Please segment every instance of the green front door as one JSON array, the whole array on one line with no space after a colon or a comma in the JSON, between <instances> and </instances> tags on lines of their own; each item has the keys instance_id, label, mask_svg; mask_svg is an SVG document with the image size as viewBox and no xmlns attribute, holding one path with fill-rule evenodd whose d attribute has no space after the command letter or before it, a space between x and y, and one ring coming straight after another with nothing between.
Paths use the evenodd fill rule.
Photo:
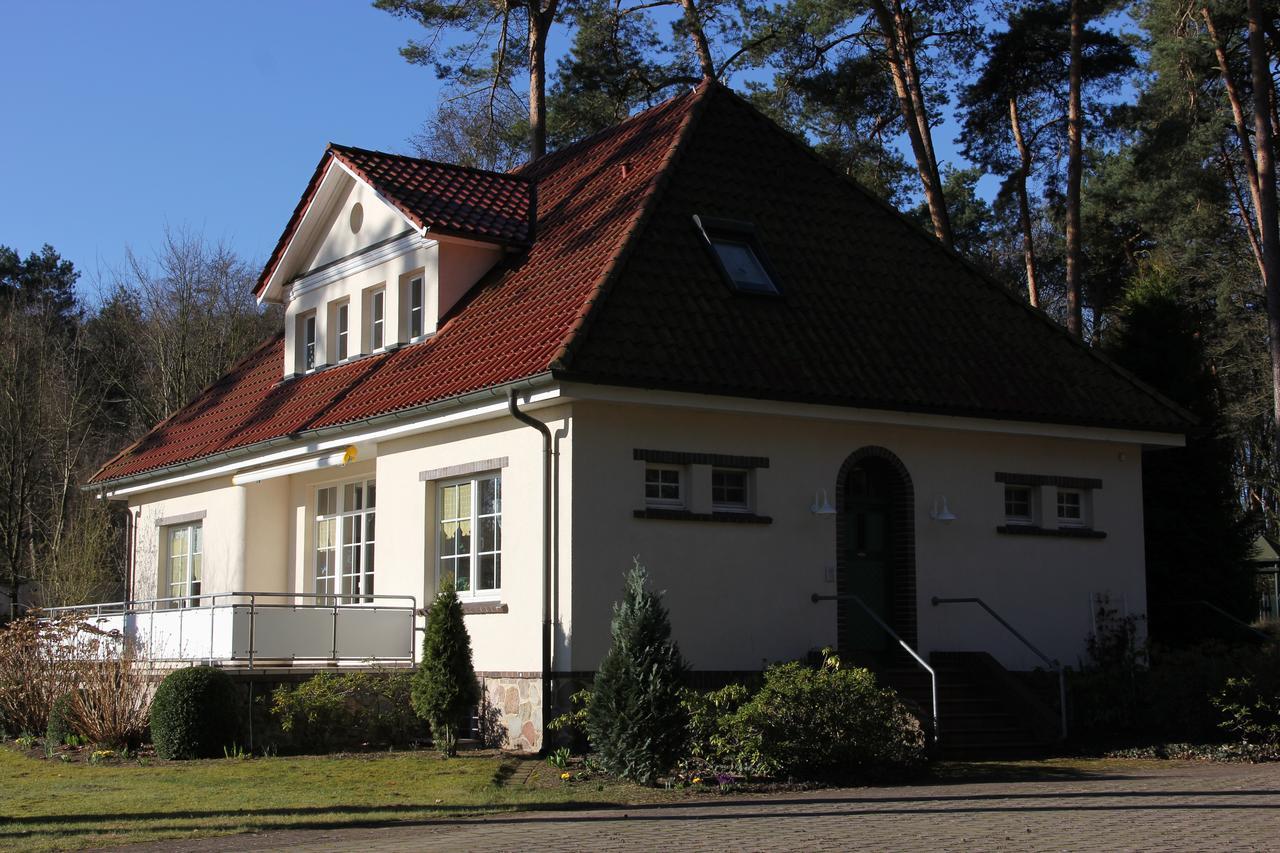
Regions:
<instances>
[{"instance_id":1,"label":"green front door","mask_svg":"<svg viewBox=\"0 0 1280 853\"><path fill-rule=\"evenodd\" d=\"M889 576L891 564L890 506L891 500L890 473L875 465L856 468L849 479L842 523L846 525L844 541L846 549L840 594L855 596L888 624ZM875 654L888 648L890 637L854 600L841 601L845 614L847 652L857 657L859 652Z\"/></svg>"}]
</instances>

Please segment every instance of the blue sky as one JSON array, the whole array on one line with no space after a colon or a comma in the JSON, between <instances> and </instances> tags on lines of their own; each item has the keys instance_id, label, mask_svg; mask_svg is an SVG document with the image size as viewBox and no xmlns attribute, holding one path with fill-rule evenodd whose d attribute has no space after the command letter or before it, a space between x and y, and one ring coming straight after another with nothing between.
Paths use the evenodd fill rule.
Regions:
<instances>
[{"instance_id":1,"label":"blue sky","mask_svg":"<svg viewBox=\"0 0 1280 853\"><path fill-rule=\"evenodd\" d=\"M0 215L0 243L28 253L47 241L82 269L86 294L124 260L126 244L144 254L159 242L165 225L191 228L214 240L223 239L248 258L259 261L272 249L328 140L400 151L436 102L438 87L429 70L408 65L396 52L416 27L356 0L220 0L210 3L121 0L109 3L41 0L0 4L0 74L5 95L5 128L0 134L0 155L7 166Z\"/></svg>"},{"instance_id":2,"label":"blue sky","mask_svg":"<svg viewBox=\"0 0 1280 853\"><path fill-rule=\"evenodd\" d=\"M7 166L0 215L0 242L25 254L49 242L82 271L82 290L90 299L124 263L126 245L145 256L160 242L165 226L187 228L228 244L250 261L260 263L273 247L328 140L391 151L408 151L408 139L438 102L439 86L429 69L408 65L396 50L420 29L357 0L219 0L209 3L137 0L106 2L42 0L0 3L0 68L6 118L0 137L0 155ZM942 160L951 159L954 125L949 122L934 137Z\"/></svg>"}]
</instances>

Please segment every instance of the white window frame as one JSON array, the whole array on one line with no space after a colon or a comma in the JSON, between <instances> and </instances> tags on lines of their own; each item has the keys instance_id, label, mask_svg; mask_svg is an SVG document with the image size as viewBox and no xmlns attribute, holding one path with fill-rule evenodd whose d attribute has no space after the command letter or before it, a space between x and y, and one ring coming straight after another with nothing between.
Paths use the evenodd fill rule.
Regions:
<instances>
[{"instance_id":1,"label":"white window frame","mask_svg":"<svg viewBox=\"0 0 1280 853\"><path fill-rule=\"evenodd\" d=\"M370 291L369 302L369 321L368 325L370 352L379 352L385 349L387 345L386 324L386 292L385 287L380 287Z\"/></svg>"},{"instance_id":2,"label":"white window frame","mask_svg":"<svg viewBox=\"0 0 1280 853\"><path fill-rule=\"evenodd\" d=\"M501 471L487 471L464 477L440 481L435 484L436 575L437 587L447 573L452 573L457 587L457 564L462 557L468 560L468 589L457 589L458 598L470 600L496 600L500 598L503 586L503 488ZM468 552L464 553L445 554L444 524L469 521L471 532ZM460 514L446 520L443 516L445 490L463 485L470 485L470 506L466 518ZM480 513L480 483L491 480L496 483L496 512ZM496 585L489 589L479 589L480 563L482 557L492 557L495 562ZM495 518L496 548L482 551L480 530L483 522ZM450 562L453 566L446 571L445 562Z\"/></svg>"},{"instance_id":3,"label":"white window frame","mask_svg":"<svg viewBox=\"0 0 1280 853\"><path fill-rule=\"evenodd\" d=\"M186 523L167 525L161 528L164 538L165 570L164 588L161 597L173 599L168 606L177 608L199 606L203 573L203 521L195 521ZM174 553L174 538L177 533L186 533L185 549L181 555ZM183 558L182 580L174 581L175 558Z\"/></svg>"},{"instance_id":4,"label":"white window frame","mask_svg":"<svg viewBox=\"0 0 1280 853\"><path fill-rule=\"evenodd\" d=\"M405 303L407 307L407 328L410 341L417 341L425 336L425 284L423 275L416 275L409 278L405 288ZM415 287L417 292L415 301Z\"/></svg>"},{"instance_id":5,"label":"white window frame","mask_svg":"<svg viewBox=\"0 0 1280 853\"><path fill-rule=\"evenodd\" d=\"M372 602L369 596L377 594L376 478L368 477L359 479L325 483L315 486L311 552L311 564L314 592L322 596L330 596L344 604ZM332 545L323 549L332 553L332 573L320 574L320 525L332 523ZM332 512L320 513L320 494L331 489L335 497ZM361 490L360 507L348 507L348 486L359 486ZM373 503L368 499L373 494Z\"/></svg>"},{"instance_id":6,"label":"white window frame","mask_svg":"<svg viewBox=\"0 0 1280 853\"><path fill-rule=\"evenodd\" d=\"M687 466L671 464L647 462L645 466L644 480L645 490L645 505L653 508L682 509L686 506L688 490L688 475ZM651 497L649 493L649 471L674 471L677 475L676 485L677 498L661 497L662 486L671 484L662 482L659 474L659 495Z\"/></svg>"},{"instance_id":7,"label":"white window frame","mask_svg":"<svg viewBox=\"0 0 1280 853\"><path fill-rule=\"evenodd\" d=\"M1089 498L1087 490L1079 488L1069 488L1059 487L1055 497L1055 514L1059 528L1086 528L1090 527L1089 518ZM1062 512L1063 504L1062 498L1066 495L1077 495L1079 516L1075 518L1064 516Z\"/></svg>"},{"instance_id":8,"label":"white window frame","mask_svg":"<svg viewBox=\"0 0 1280 853\"><path fill-rule=\"evenodd\" d=\"M311 373L318 367L317 360L318 349L317 344L317 331L318 327L316 314L313 310L298 317L299 326L300 352L299 366L304 373Z\"/></svg>"},{"instance_id":9,"label":"white window frame","mask_svg":"<svg viewBox=\"0 0 1280 853\"><path fill-rule=\"evenodd\" d=\"M711 486L712 508L713 512L727 512L748 513L752 511L753 500L752 469L717 466L711 469ZM718 474L742 475L743 481L743 501L716 501L716 478Z\"/></svg>"},{"instance_id":10,"label":"white window frame","mask_svg":"<svg viewBox=\"0 0 1280 853\"><path fill-rule=\"evenodd\" d=\"M1029 526L1034 525L1036 513L1036 499L1039 489L1033 486L1014 483L1005 483L1003 496L1004 514L1007 524ZM1020 490L1026 492L1026 499L1027 511L1026 515L1010 514L1009 509L1010 500L1009 495L1010 490Z\"/></svg>"},{"instance_id":11,"label":"white window frame","mask_svg":"<svg viewBox=\"0 0 1280 853\"><path fill-rule=\"evenodd\" d=\"M349 326L350 316L350 304L347 300L338 304L334 309L335 347L335 353L336 361L341 362L346 360L351 356L350 345L350 330Z\"/></svg>"}]
</instances>

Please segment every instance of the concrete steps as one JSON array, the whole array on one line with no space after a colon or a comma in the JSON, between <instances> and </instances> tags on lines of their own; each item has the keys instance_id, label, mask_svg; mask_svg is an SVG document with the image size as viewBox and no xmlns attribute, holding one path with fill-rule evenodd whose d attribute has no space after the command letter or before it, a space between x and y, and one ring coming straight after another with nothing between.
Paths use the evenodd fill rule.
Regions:
<instances>
[{"instance_id":1,"label":"concrete steps","mask_svg":"<svg viewBox=\"0 0 1280 853\"><path fill-rule=\"evenodd\" d=\"M938 679L939 752L943 758L963 759L1029 757L1047 752L1056 741L1046 715L1048 711L1012 687L1012 677L988 656L981 653L936 653L930 657ZM896 690L930 728L931 706L929 675L918 667L895 664L880 669L879 676L882 682Z\"/></svg>"}]
</instances>

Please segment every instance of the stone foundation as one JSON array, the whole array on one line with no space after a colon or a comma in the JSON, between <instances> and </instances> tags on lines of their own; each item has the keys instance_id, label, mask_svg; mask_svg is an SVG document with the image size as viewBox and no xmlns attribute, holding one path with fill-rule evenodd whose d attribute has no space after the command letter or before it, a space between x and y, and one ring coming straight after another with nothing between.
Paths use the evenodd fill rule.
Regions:
<instances>
[{"instance_id":1,"label":"stone foundation","mask_svg":"<svg viewBox=\"0 0 1280 853\"><path fill-rule=\"evenodd\" d=\"M490 746L528 752L538 752L543 746L543 728L542 685L540 676L478 673L482 689L482 699L478 724L480 737Z\"/></svg>"}]
</instances>

